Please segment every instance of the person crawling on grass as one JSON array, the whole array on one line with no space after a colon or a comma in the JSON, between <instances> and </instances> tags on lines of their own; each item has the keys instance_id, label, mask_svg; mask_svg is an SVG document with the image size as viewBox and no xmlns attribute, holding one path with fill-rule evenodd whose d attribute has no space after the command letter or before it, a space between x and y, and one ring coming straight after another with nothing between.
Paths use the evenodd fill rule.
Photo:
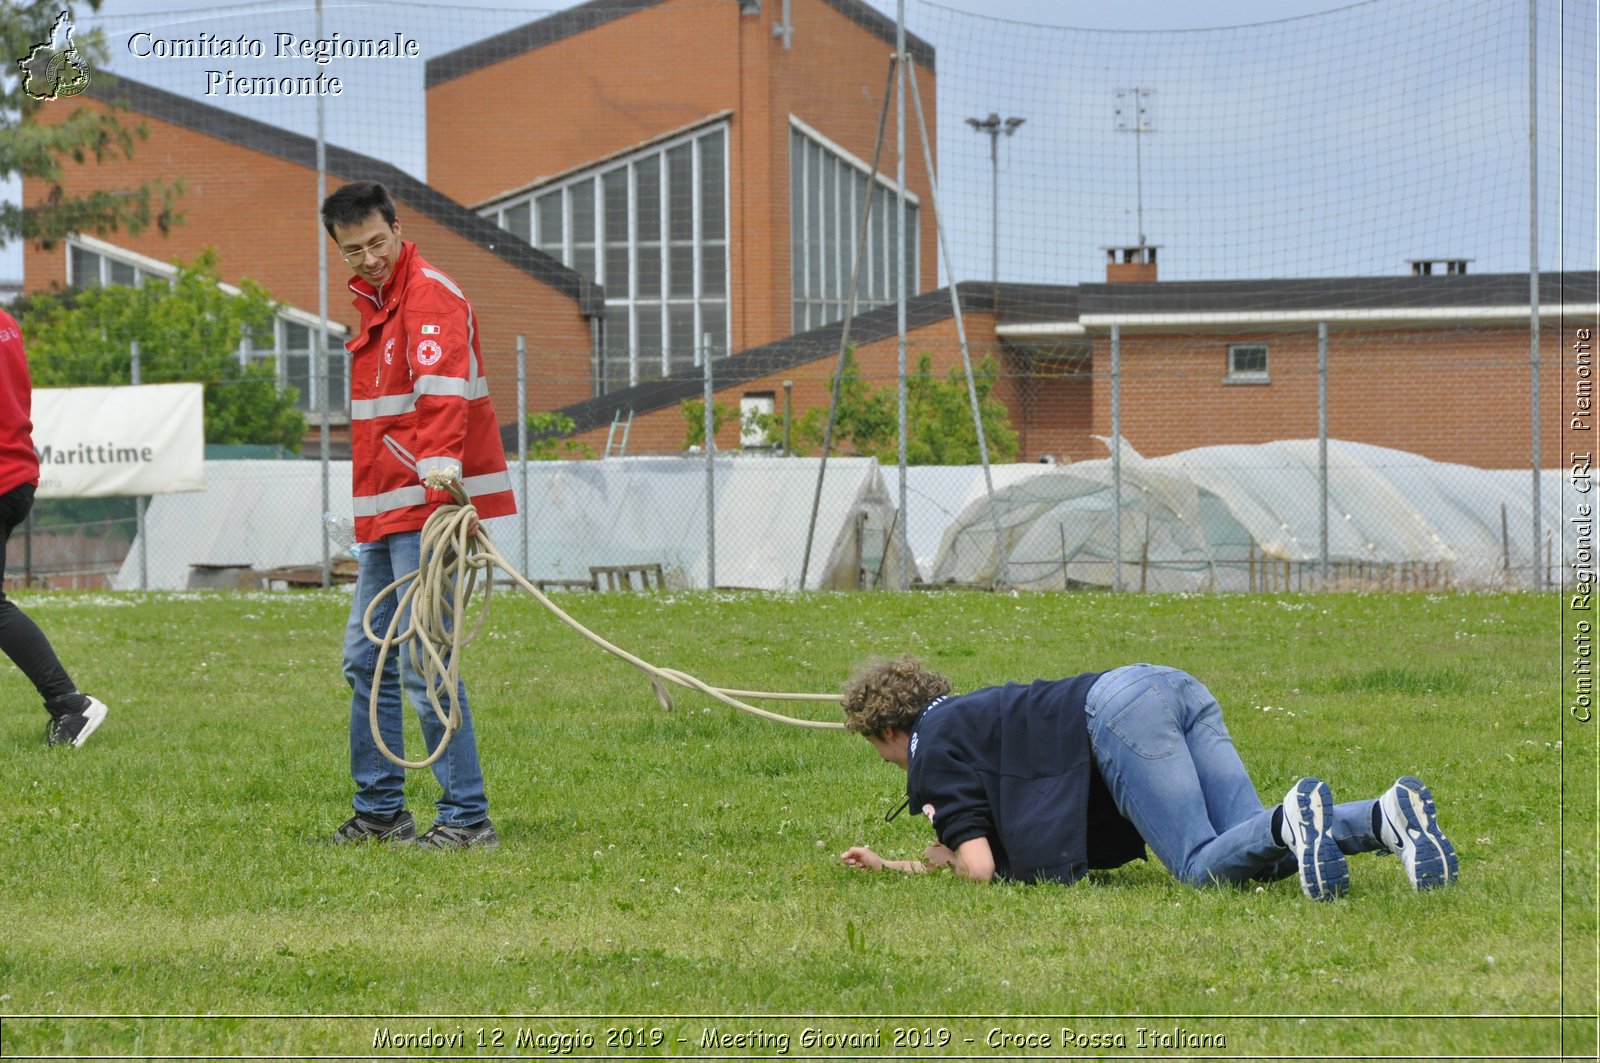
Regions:
<instances>
[{"instance_id":1,"label":"person crawling on grass","mask_svg":"<svg viewBox=\"0 0 1600 1063\"><path fill-rule=\"evenodd\" d=\"M951 681L911 656L865 666L844 689L846 729L864 736L882 759L907 771L907 805L930 820L938 838L920 860L886 861L864 845L840 854L847 867L918 873L945 866L967 879L1074 882L1090 869L1114 867L1143 857L1146 844L1176 878L1195 887L1297 877L1305 894L1313 900L1330 900L1348 891L1347 853L1394 853L1413 889L1426 890L1454 883L1459 870L1455 849L1439 828L1432 792L1420 779L1406 774L1377 799L1335 804L1327 782L1303 777L1270 809L1263 806L1227 731L1217 700L1197 679L1175 668L1139 664L1069 678L992 686L953 695Z\"/></svg>"}]
</instances>

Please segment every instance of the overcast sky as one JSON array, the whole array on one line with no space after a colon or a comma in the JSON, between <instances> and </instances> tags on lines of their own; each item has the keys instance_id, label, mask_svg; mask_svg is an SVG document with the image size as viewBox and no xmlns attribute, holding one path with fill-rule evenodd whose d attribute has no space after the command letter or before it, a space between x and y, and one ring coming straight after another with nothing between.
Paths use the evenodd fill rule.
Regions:
<instances>
[{"instance_id":1,"label":"overcast sky","mask_svg":"<svg viewBox=\"0 0 1600 1063\"><path fill-rule=\"evenodd\" d=\"M962 125L963 117L995 110L1028 118L1015 137L1001 142L999 233L1002 279L1067 283L1098 278L1103 246L1136 241L1138 203L1150 242L1162 245L1163 277L1390 274L1409 256L1471 256L1478 272L1526 269L1526 9L1494 0L1129 0L905 0L908 26L938 48L940 194L957 275L964 279L988 276L992 209L988 141ZM1541 260L1594 268L1594 5L1586 0L1546 0L1541 5L1542 143L1551 156L1541 167ZM314 129L314 108L308 101L205 98L203 71L217 60L133 60L126 40L139 29L166 36L312 31L309 2L222 4L206 0L105 0L98 19L111 38L115 71L307 134ZM328 102L328 140L425 175L420 61L383 64L368 60L344 65L353 92ZM441 1L428 5L326 0L325 31L370 36L379 28L406 28L422 42L425 58L574 4ZM1150 136L1117 136L1115 89L1149 87ZM0 280L20 276L20 252L0 251ZM294 68L232 64L249 73L305 73L303 59ZM896 0L865 0L892 18Z\"/></svg>"}]
</instances>

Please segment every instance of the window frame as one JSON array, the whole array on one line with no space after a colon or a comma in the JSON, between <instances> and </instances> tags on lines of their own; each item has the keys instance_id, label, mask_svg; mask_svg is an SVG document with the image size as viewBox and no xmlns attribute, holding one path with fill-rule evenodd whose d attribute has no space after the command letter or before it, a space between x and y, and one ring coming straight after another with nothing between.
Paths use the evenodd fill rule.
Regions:
<instances>
[{"instance_id":1,"label":"window frame","mask_svg":"<svg viewBox=\"0 0 1600 1063\"><path fill-rule=\"evenodd\" d=\"M1267 384L1271 382L1270 371L1270 346L1265 343L1230 343L1227 348L1227 358L1224 382L1231 384ZM1260 351L1261 369L1239 369L1237 365L1239 355L1244 353Z\"/></svg>"},{"instance_id":2,"label":"window frame","mask_svg":"<svg viewBox=\"0 0 1600 1063\"><path fill-rule=\"evenodd\" d=\"M903 189L881 169L869 186L872 166L791 113L789 142L791 274L790 278L791 332L799 333L841 321L849 312L849 274L855 255L864 196L872 196L873 216L868 228L856 291L855 313L895 303L898 297L898 239L907 238L907 296L920 291L920 199L914 190ZM907 210L907 234L899 234L896 197L904 194ZM830 187L834 193L833 202L824 202Z\"/></svg>"},{"instance_id":3,"label":"window frame","mask_svg":"<svg viewBox=\"0 0 1600 1063\"><path fill-rule=\"evenodd\" d=\"M625 347L608 334L602 354L603 364L598 384L600 393L702 366L703 335L712 334L715 358L728 354L733 322L733 279L731 273L731 121L726 114L536 184L479 209L482 215L505 229L508 213L527 204L531 244L581 273L585 270L576 262L574 189L589 186L594 227L594 267L587 275L604 289L608 332L617 321L628 331ZM721 237L707 237L705 182L708 144L716 139L719 168ZM628 216L622 221L622 240L613 240L604 197L607 177L624 174ZM539 203L552 194L558 195L562 230L559 240L551 239ZM672 197L685 196L690 208L688 237L673 234ZM627 245L627 283L614 283L606 258L607 247L619 250ZM689 153L687 190L675 188L669 157L687 146ZM643 239L639 227L641 195L657 203L656 233ZM686 351L672 341L674 321L681 327L683 310L691 310L693 336ZM720 285L707 285L707 252L721 250ZM674 293L673 251L688 268L689 287ZM659 282L642 291L640 262L655 253L653 277ZM654 189L642 187L641 166L654 160ZM646 332L661 339L647 350L641 341ZM625 382L618 371L624 353L628 364Z\"/></svg>"}]
</instances>

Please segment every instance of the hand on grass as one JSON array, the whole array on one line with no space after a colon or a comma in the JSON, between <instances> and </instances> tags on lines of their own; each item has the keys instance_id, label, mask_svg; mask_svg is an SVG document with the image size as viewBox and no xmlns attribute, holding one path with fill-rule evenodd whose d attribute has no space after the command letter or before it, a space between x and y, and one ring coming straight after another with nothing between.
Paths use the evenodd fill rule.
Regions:
<instances>
[{"instance_id":1,"label":"hand on grass","mask_svg":"<svg viewBox=\"0 0 1600 1063\"><path fill-rule=\"evenodd\" d=\"M878 871L884 867L885 861L866 846L853 846L840 855L842 862L848 867L859 868Z\"/></svg>"}]
</instances>

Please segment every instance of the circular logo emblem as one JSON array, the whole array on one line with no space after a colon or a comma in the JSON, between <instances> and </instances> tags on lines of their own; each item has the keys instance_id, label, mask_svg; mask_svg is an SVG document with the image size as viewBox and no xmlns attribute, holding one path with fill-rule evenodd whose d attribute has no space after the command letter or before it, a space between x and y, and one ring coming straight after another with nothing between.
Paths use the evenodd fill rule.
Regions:
<instances>
[{"instance_id":1,"label":"circular logo emblem","mask_svg":"<svg viewBox=\"0 0 1600 1063\"><path fill-rule=\"evenodd\" d=\"M417 359L420 364L430 366L439 361L442 356L442 349L438 343L430 339L421 341L417 348Z\"/></svg>"},{"instance_id":2,"label":"circular logo emblem","mask_svg":"<svg viewBox=\"0 0 1600 1063\"><path fill-rule=\"evenodd\" d=\"M395 343L395 338L390 338L385 345L383 353L383 357L385 364L392 364L392 350Z\"/></svg>"},{"instance_id":3,"label":"circular logo emblem","mask_svg":"<svg viewBox=\"0 0 1600 1063\"><path fill-rule=\"evenodd\" d=\"M58 53L49 60L46 75L46 81L56 97L66 97L76 95L84 91L90 80L90 67L75 49Z\"/></svg>"}]
</instances>

